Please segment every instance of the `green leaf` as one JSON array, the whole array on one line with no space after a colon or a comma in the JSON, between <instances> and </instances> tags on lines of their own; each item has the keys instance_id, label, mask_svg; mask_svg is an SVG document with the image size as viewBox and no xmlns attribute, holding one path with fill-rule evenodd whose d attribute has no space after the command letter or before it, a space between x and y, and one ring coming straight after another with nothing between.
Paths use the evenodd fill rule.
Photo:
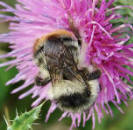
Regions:
<instances>
[{"instance_id":1,"label":"green leaf","mask_svg":"<svg viewBox=\"0 0 133 130\"><path fill-rule=\"evenodd\" d=\"M9 94L9 90L11 89L11 85L9 86L7 86L5 85L7 81L14 77L17 72L16 68L13 68L7 71L6 70L7 67L3 67L1 68L0 69L0 109L3 105L4 103L5 105L5 100L8 98ZM0 59L0 63L3 63L1 61Z\"/></svg>"},{"instance_id":2,"label":"green leaf","mask_svg":"<svg viewBox=\"0 0 133 130\"><path fill-rule=\"evenodd\" d=\"M44 105L42 104L37 107L33 109L28 112L26 112L19 116L17 116L13 122L14 123L10 126L8 126L7 130L27 130L31 129L32 125L35 120L39 118L39 114L41 110L41 107Z\"/></svg>"}]
</instances>

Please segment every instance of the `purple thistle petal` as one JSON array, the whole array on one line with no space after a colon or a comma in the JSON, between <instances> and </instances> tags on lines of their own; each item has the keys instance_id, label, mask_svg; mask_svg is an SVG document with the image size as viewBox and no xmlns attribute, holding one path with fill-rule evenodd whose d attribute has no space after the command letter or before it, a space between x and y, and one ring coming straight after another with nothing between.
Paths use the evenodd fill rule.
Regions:
<instances>
[{"instance_id":1,"label":"purple thistle petal","mask_svg":"<svg viewBox=\"0 0 133 130\"><path fill-rule=\"evenodd\" d=\"M108 103L106 104L107 106L110 114L113 118L113 113Z\"/></svg>"},{"instance_id":2,"label":"purple thistle petal","mask_svg":"<svg viewBox=\"0 0 133 130\"><path fill-rule=\"evenodd\" d=\"M60 118L58 120L60 121L66 117L68 113L69 112L64 112Z\"/></svg>"},{"instance_id":3,"label":"purple thistle petal","mask_svg":"<svg viewBox=\"0 0 133 130\"><path fill-rule=\"evenodd\" d=\"M58 107L53 103L52 103L50 108L49 109L48 113L47 114L45 122L47 122L52 112L53 114L54 110Z\"/></svg>"},{"instance_id":4,"label":"purple thistle petal","mask_svg":"<svg viewBox=\"0 0 133 130\"><path fill-rule=\"evenodd\" d=\"M0 6L1 6L5 8L7 9L5 10L8 10L10 12L14 12L15 10L15 9L5 3L1 1L0 2Z\"/></svg>"},{"instance_id":5,"label":"purple thistle petal","mask_svg":"<svg viewBox=\"0 0 133 130\"><path fill-rule=\"evenodd\" d=\"M112 102L121 113L124 114L124 112L118 105L115 101L112 101Z\"/></svg>"},{"instance_id":6,"label":"purple thistle petal","mask_svg":"<svg viewBox=\"0 0 133 130\"><path fill-rule=\"evenodd\" d=\"M103 115L101 111L101 107L100 106L98 107L96 103L95 106L94 106L97 113L99 113L98 120L100 124L101 122L102 117L103 119ZM106 110L103 104L102 108L103 106L104 111L108 114L107 108Z\"/></svg>"},{"instance_id":7,"label":"purple thistle petal","mask_svg":"<svg viewBox=\"0 0 133 130\"><path fill-rule=\"evenodd\" d=\"M107 10L107 12L109 12L119 9L125 8L129 8L133 10L133 7L128 5L120 5L122 6L117 6L113 8Z\"/></svg>"},{"instance_id":8,"label":"purple thistle petal","mask_svg":"<svg viewBox=\"0 0 133 130\"><path fill-rule=\"evenodd\" d=\"M16 59L14 60L3 63L0 64L0 67L7 66L7 65L16 64L18 61Z\"/></svg>"},{"instance_id":9,"label":"purple thistle petal","mask_svg":"<svg viewBox=\"0 0 133 130\"><path fill-rule=\"evenodd\" d=\"M27 96L33 93L35 89L36 88L33 88L29 90L23 94L22 93L19 97L19 99L22 99Z\"/></svg>"},{"instance_id":10,"label":"purple thistle petal","mask_svg":"<svg viewBox=\"0 0 133 130\"><path fill-rule=\"evenodd\" d=\"M86 114L87 113L83 112L83 127L85 127L86 121Z\"/></svg>"},{"instance_id":11,"label":"purple thistle petal","mask_svg":"<svg viewBox=\"0 0 133 130\"><path fill-rule=\"evenodd\" d=\"M93 109L92 116L92 125L93 123L92 129L94 130L95 128L95 118L94 111Z\"/></svg>"},{"instance_id":12,"label":"purple thistle petal","mask_svg":"<svg viewBox=\"0 0 133 130\"><path fill-rule=\"evenodd\" d=\"M18 88L14 89L12 92L12 94L16 93L22 90L27 87L33 83L33 80L31 79L27 79L29 80L26 80L24 84Z\"/></svg>"}]
</instances>

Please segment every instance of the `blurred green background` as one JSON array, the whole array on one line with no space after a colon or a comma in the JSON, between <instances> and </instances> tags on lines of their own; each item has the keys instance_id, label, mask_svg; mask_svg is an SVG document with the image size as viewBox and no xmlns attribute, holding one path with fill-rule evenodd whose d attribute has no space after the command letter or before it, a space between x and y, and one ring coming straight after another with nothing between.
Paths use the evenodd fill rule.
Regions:
<instances>
[{"instance_id":1,"label":"blurred green background","mask_svg":"<svg viewBox=\"0 0 133 130\"><path fill-rule=\"evenodd\" d=\"M10 70L6 71L5 72L6 67L2 67L4 68L0 68L0 130L6 130L6 124L4 118L4 117L11 123L12 121L15 117L17 112L20 114L31 109L31 105L33 100L30 96L22 100L18 100L18 97L22 91L16 94L10 94L11 91L16 87L21 84L23 83L21 82L17 83L17 84L6 86L5 85L6 82L17 74L17 70L14 68ZM121 114L112 104L111 106L114 114L113 118L107 115L105 115L100 125L96 120L96 130L133 130L133 101L129 101L129 105L127 108L124 104L120 104L125 113ZM46 122L45 124L44 120L47 112L50 105L48 101L43 107L41 112L40 117L33 125L33 130L68 130L71 123L71 119L66 117L63 121L59 122L57 121L61 114L60 110L57 109L51 116L47 124ZM125 9L120 11L120 13L124 16L129 17L129 20L123 19L122 18L120 22L124 22L133 23L133 11L129 9ZM3 54L11 50L8 47L8 43L1 43L0 46L0 54ZM114 5L120 5L124 4L133 6L133 0L117 0ZM8 32L8 23L1 23L0 26L0 33L3 33ZM86 124L85 128L81 127L73 130L91 130L91 120L86 123ZM14 0L0 0L7 3L13 7L16 1ZM10 59L0 59L0 63Z\"/></svg>"}]
</instances>

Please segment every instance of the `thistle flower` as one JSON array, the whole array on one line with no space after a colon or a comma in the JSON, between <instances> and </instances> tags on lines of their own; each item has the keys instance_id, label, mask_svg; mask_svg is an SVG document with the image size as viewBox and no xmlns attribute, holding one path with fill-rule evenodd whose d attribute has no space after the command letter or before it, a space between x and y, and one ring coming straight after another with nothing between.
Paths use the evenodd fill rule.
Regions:
<instances>
[{"instance_id":1,"label":"thistle flower","mask_svg":"<svg viewBox=\"0 0 133 130\"><path fill-rule=\"evenodd\" d=\"M7 54L0 56L2 58L14 57L14 59L5 63L0 64L0 67L7 66L11 67L15 66L20 71L15 77L6 83L6 85L12 84L20 81L21 80L25 81L23 85L13 90L12 93L16 93L26 88L30 85L34 83L35 77L38 73L38 69L33 60L33 45L36 39L41 37L48 33L58 29L62 29L71 30L71 26L69 24L69 17L71 17L74 24L80 33L82 40L87 45L86 50L86 60L87 64L93 63L97 65L102 72L102 74L99 80L101 87L98 97L94 105L90 108L88 112L78 113L63 112L62 117L58 120L61 120L66 117L72 117L72 122L71 129L80 125L81 119L83 114L83 127L85 124L92 117L93 127L94 129L95 125L95 115L94 111L96 111L98 118L100 123L103 116L102 110L109 114L113 117L113 113L108 102L112 102L121 112L123 112L119 106L120 103L123 102L127 105L127 99L133 97L132 88L129 86L133 83L130 79L130 76L133 76L133 72L131 72L131 68L133 68L133 49L132 51L133 44L125 44L130 38L127 31L126 36L122 34L126 32L125 28L129 28L133 30L132 26L129 24L124 24L114 27L110 21L114 19L116 20L122 17L121 15L115 12L115 10L120 8L123 6L113 7L112 4L115 0L110 0L107 2L104 0L98 1L100 0L17 0L16 8L15 9L4 3L0 1L0 5L4 8L0 10L2 12L11 12L14 16L9 16L1 14L0 17L1 18L0 22L6 22L11 21L9 26L10 32L5 34L0 34L0 42L9 42L12 51ZM38 97L36 101L31 106L36 106L44 100L48 100L47 95L47 89L51 86L38 87L34 84L30 89L30 90L19 96L19 99L21 99L31 94L32 94L32 98ZM51 106L46 117L46 121L47 121L51 113L58 107L55 103L51 101Z\"/></svg>"}]
</instances>

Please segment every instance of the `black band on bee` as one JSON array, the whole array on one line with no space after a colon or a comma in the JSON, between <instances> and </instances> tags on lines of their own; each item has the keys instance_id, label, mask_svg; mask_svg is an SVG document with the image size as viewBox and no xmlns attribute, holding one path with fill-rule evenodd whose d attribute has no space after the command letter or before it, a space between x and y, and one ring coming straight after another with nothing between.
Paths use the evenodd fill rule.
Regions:
<instances>
[{"instance_id":1,"label":"black band on bee","mask_svg":"<svg viewBox=\"0 0 133 130\"><path fill-rule=\"evenodd\" d=\"M83 93L74 93L66 96L66 95L61 96L57 101L60 102L62 108L65 108L63 107L68 108L74 108L72 109L80 107L88 103L89 102L90 92L86 87Z\"/></svg>"}]
</instances>

